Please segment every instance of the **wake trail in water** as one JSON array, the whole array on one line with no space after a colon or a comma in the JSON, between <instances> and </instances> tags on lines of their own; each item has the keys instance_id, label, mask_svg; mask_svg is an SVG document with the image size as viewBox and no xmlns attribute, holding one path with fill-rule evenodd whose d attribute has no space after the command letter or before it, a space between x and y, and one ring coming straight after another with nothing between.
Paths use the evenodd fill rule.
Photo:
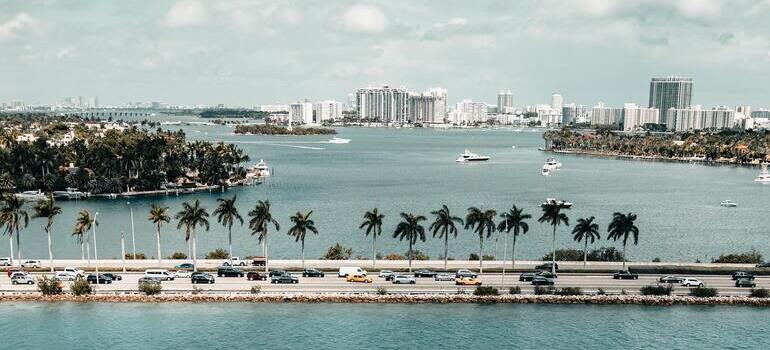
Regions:
<instances>
[{"instance_id":1,"label":"wake trail in water","mask_svg":"<svg viewBox=\"0 0 770 350\"><path fill-rule=\"evenodd\" d=\"M326 148L318 147L304 146L291 144L281 143L276 143L257 141L229 141L233 143L254 144L259 144L264 145L275 146L295 148L303 149L318 150L323 150ZM317 143L315 142L303 142L306 143Z\"/></svg>"}]
</instances>

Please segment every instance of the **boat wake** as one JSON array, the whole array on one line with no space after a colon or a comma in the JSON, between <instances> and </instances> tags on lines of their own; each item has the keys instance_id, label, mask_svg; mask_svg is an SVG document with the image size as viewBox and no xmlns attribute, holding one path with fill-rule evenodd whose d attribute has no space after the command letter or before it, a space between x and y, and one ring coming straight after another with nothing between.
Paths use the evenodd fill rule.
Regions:
<instances>
[{"instance_id":1,"label":"boat wake","mask_svg":"<svg viewBox=\"0 0 770 350\"><path fill-rule=\"evenodd\" d=\"M300 145L284 143L267 142L259 141L229 141L233 143L254 144L259 144L264 145L275 146L295 148L302 149L319 150L323 150L326 148L320 147L304 146ZM308 143L320 143L318 142L305 142Z\"/></svg>"}]
</instances>

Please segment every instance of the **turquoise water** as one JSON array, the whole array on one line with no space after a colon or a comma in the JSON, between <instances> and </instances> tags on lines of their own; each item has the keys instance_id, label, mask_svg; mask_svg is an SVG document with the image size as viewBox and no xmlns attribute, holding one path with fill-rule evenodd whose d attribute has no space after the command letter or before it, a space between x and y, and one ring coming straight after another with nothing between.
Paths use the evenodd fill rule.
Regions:
<instances>
[{"instance_id":1,"label":"turquoise water","mask_svg":"<svg viewBox=\"0 0 770 350\"><path fill-rule=\"evenodd\" d=\"M370 256L371 242L358 228L364 211L376 206L386 214L383 238L379 240L379 252L404 254L408 244L390 238L401 210L427 215L446 203L456 215L464 216L467 206L478 206L502 210L514 203L525 209L536 218L530 222L531 231L518 242L517 257L528 260L542 257L550 248L550 227L536 223L540 205L546 197L558 197L574 202L574 208L568 213L573 223L579 217L596 216L604 237L609 218L614 211L637 213L641 235L639 245L628 249L630 259L649 260L655 257L677 261L707 260L723 252L748 250L753 247L770 254L767 206L770 187L752 183L758 169L731 167L716 167L674 163L630 161L574 156L559 156L565 167L551 177L540 176L540 168L548 155L536 150L543 145L541 132L515 132L511 129L448 130L340 128L338 137L353 139L350 144L337 145L325 143L326 136L235 136L229 126L184 126L190 139L219 140L238 143L253 160L266 159L274 171L274 177L262 186L234 189L224 195L238 195L239 207L244 216L258 199L269 199L281 224L281 232L272 232L270 238L271 258L295 258L299 256L299 245L286 235L290 215L299 210L312 210L320 235L307 237L306 257L319 257L329 246L339 242L354 249L354 255ZM129 210L124 200L89 200L76 202L59 202L65 211L54 224L54 248L56 257L80 257L80 250L70 234L77 210L87 208L99 212L98 240L100 257L118 257L120 253L119 231L127 232L127 250L131 250ZM155 256L154 227L145 219L151 203L158 203L179 211L182 201L199 199L212 211L219 193L133 200L137 250ZM22 234L23 256L47 257L46 240L42 230L43 220L36 220ZM213 220L210 231L199 234L199 254L228 245L224 229ZM478 237L468 231L461 231L457 239L450 242L450 257L465 258L478 249ZM258 254L258 244L245 227L235 226L233 232L236 256ZM164 256L173 251L188 251L181 232L172 224L164 228L162 238ZM454 160L465 148L493 157L488 164L457 165ZM436 259L442 251L441 240L430 240L415 247ZM583 248L573 241L568 228L561 227L558 232L557 244L561 247ZM726 198L739 203L738 208L721 208L718 203ZM485 242L486 254L495 254L495 239ZM8 244L0 244L0 255L7 255ZM604 240L599 244L620 246Z\"/></svg>"},{"instance_id":2,"label":"turquoise water","mask_svg":"<svg viewBox=\"0 0 770 350\"><path fill-rule=\"evenodd\" d=\"M406 305L396 304L374 305L338 304L194 304L4 303L0 309L0 326L7 334L2 347L8 349L231 349L487 349L495 348L504 349L732 349L765 348L770 340L769 310L762 308L689 306L669 307L572 305Z\"/></svg>"}]
</instances>

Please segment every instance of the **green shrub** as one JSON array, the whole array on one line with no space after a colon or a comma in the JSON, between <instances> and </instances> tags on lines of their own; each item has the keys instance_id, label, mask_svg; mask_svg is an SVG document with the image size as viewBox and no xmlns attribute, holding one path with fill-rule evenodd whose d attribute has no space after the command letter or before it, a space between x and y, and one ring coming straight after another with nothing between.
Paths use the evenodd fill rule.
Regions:
<instances>
[{"instance_id":1,"label":"green shrub","mask_svg":"<svg viewBox=\"0 0 770 350\"><path fill-rule=\"evenodd\" d=\"M722 254L717 258L712 260L713 263L738 263L753 264L757 264L762 262L762 254L752 248L749 252L742 253L726 254Z\"/></svg>"},{"instance_id":2,"label":"green shrub","mask_svg":"<svg viewBox=\"0 0 770 350\"><path fill-rule=\"evenodd\" d=\"M509 287L509 294L513 294L511 295L517 294L521 294L521 287L519 286Z\"/></svg>"},{"instance_id":3,"label":"green shrub","mask_svg":"<svg viewBox=\"0 0 770 350\"><path fill-rule=\"evenodd\" d=\"M556 290L554 294L558 295L567 296L578 295L582 295L582 291L580 287L565 287L560 289Z\"/></svg>"},{"instance_id":4,"label":"green shrub","mask_svg":"<svg viewBox=\"0 0 770 350\"><path fill-rule=\"evenodd\" d=\"M499 291L496 288L488 286L479 286L474 290L473 294L477 296L495 296L499 295Z\"/></svg>"},{"instance_id":5,"label":"green shrub","mask_svg":"<svg viewBox=\"0 0 770 350\"><path fill-rule=\"evenodd\" d=\"M351 257L352 253L352 248L347 248L338 243L333 246L329 247L322 259L327 260L347 260Z\"/></svg>"},{"instance_id":6,"label":"green shrub","mask_svg":"<svg viewBox=\"0 0 770 350\"><path fill-rule=\"evenodd\" d=\"M380 287L377 287L376 292L379 295L387 295L388 293L388 289L382 286L378 286Z\"/></svg>"},{"instance_id":7,"label":"green shrub","mask_svg":"<svg viewBox=\"0 0 770 350\"><path fill-rule=\"evenodd\" d=\"M92 294L94 290L93 291L92 285L88 283L86 279L82 278L79 278L70 285L70 289L73 295L78 296Z\"/></svg>"},{"instance_id":8,"label":"green shrub","mask_svg":"<svg viewBox=\"0 0 770 350\"><path fill-rule=\"evenodd\" d=\"M587 261L613 262L618 262L623 261L623 253L614 247L601 247L590 251L587 255ZM578 249L556 249L556 261L583 261L584 258L583 251ZM544 261L551 261L552 253L548 252L542 259Z\"/></svg>"},{"instance_id":9,"label":"green shrub","mask_svg":"<svg viewBox=\"0 0 770 350\"><path fill-rule=\"evenodd\" d=\"M131 259L142 260L146 259L146 255L144 253L138 252L136 253L136 257L134 257L134 254L130 253L126 253L125 256L126 259Z\"/></svg>"},{"instance_id":10,"label":"green shrub","mask_svg":"<svg viewBox=\"0 0 770 350\"><path fill-rule=\"evenodd\" d=\"M657 257L656 256L653 260L652 258L652 262L659 263L657 262L661 262L661 258Z\"/></svg>"},{"instance_id":11,"label":"green shrub","mask_svg":"<svg viewBox=\"0 0 770 350\"><path fill-rule=\"evenodd\" d=\"M138 286L138 290L146 295L155 295L160 293L162 289L162 287L160 283L140 283Z\"/></svg>"},{"instance_id":12,"label":"green shrub","mask_svg":"<svg viewBox=\"0 0 770 350\"><path fill-rule=\"evenodd\" d=\"M543 287L545 286L535 286L534 290L534 294L537 295L541 295L554 294L555 288L552 286Z\"/></svg>"},{"instance_id":13,"label":"green shrub","mask_svg":"<svg viewBox=\"0 0 770 350\"><path fill-rule=\"evenodd\" d=\"M202 293L203 291L203 289L199 287L195 286L193 286L191 292L191 294L196 295L198 295Z\"/></svg>"},{"instance_id":14,"label":"green shrub","mask_svg":"<svg viewBox=\"0 0 770 350\"><path fill-rule=\"evenodd\" d=\"M470 253L472 254L469 254L469 258L468 260L474 261L478 261L479 259L479 258L478 254L474 253ZM483 260L486 261L494 261L495 259L495 257L494 256L485 254L484 256L483 254Z\"/></svg>"},{"instance_id":15,"label":"green shrub","mask_svg":"<svg viewBox=\"0 0 770 350\"><path fill-rule=\"evenodd\" d=\"M655 295L659 296L666 295L670 295L673 289L673 287L669 285L656 285L649 285L643 286L640 290L641 295Z\"/></svg>"},{"instance_id":16,"label":"green shrub","mask_svg":"<svg viewBox=\"0 0 770 350\"><path fill-rule=\"evenodd\" d=\"M250 292L252 294L257 294L261 293L261 286L257 285L253 285L252 287L251 285Z\"/></svg>"},{"instance_id":17,"label":"green shrub","mask_svg":"<svg viewBox=\"0 0 770 350\"><path fill-rule=\"evenodd\" d=\"M206 259L227 259L229 258L229 254L226 250L221 248L218 248L206 254Z\"/></svg>"},{"instance_id":18,"label":"green shrub","mask_svg":"<svg viewBox=\"0 0 770 350\"><path fill-rule=\"evenodd\" d=\"M37 279L37 286L39 291L44 295L57 295L62 294L63 288L61 282L55 279L44 276Z\"/></svg>"},{"instance_id":19,"label":"green shrub","mask_svg":"<svg viewBox=\"0 0 770 350\"><path fill-rule=\"evenodd\" d=\"M598 288L596 294L597 295L606 295L606 293L604 289L602 288Z\"/></svg>"},{"instance_id":20,"label":"green shrub","mask_svg":"<svg viewBox=\"0 0 770 350\"><path fill-rule=\"evenodd\" d=\"M392 253L394 254L389 254L383 257L385 258L382 259L387 260L403 260L407 259L403 256L398 254Z\"/></svg>"},{"instance_id":21,"label":"green shrub","mask_svg":"<svg viewBox=\"0 0 770 350\"><path fill-rule=\"evenodd\" d=\"M418 250L413 250L412 255L413 260L428 260L430 259L429 256Z\"/></svg>"},{"instance_id":22,"label":"green shrub","mask_svg":"<svg viewBox=\"0 0 770 350\"><path fill-rule=\"evenodd\" d=\"M750 297L757 298L766 298L770 297L770 292L768 289L762 288L758 288L756 289L752 289L750 293Z\"/></svg>"},{"instance_id":23,"label":"green shrub","mask_svg":"<svg viewBox=\"0 0 770 350\"><path fill-rule=\"evenodd\" d=\"M716 288L699 287L697 288L691 289L689 293L690 295L691 296L704 298L707 297L714 297L718 295L718 292Z\"/></svg>"},{"instance_id":24,"label":"green shrub","mask_svg":"<svg viewBox=\"0 0 770 350\"><path fill-rule=\"evenodd\" d=\"M175 259L180 260L187 259L187 255L185 253L181 252L173 252L169 257L169 259Z\"/></svg>"}]
</instances>

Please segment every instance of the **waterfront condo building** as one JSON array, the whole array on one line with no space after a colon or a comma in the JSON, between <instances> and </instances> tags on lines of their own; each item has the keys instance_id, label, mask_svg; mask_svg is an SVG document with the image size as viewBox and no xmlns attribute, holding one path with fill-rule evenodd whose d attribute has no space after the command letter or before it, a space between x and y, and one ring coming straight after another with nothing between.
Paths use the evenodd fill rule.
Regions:
<instances>
[{"instance_id":1,"label":"waterfront condo building","mask_svg":"<svg viewBox=\"0 0 770 350\"><path fill-rule=\"evenodd\" d=\"M650 83L649 102L649 107L659 109L662 124L668 124L667 119L667 112L670 108L681 109L687 109L691 107L693 80L690 78L675 76L652 78Z\"/></svg>"},{"instance_id":2,"label":"waterfront condo building","mask_svg":"<svg viewBox=\"0 0 770 350\"><path fill-rule=\"evenodd\" d=\"M511 90L504 91L502 89L497 96L497 108L498 108L497 112L501 114L510 114L514 113L513 96Z\"/></svg>"},{"instance_id":3,"label":"waterfront condo building","mask_svg":"<svg viewBox=\"0 0 770 350\"><path fill-rule=\"evenodd\" d=\"M370 87L358 89L356 96L356 104L357 112L360 118L374 121L378 121L390 123L403 123L407 121L409 117L409 94L406 88L392 88L387 85L383 85L379 87Z\"/></svg>"},{"instance_id":4,"label":"waterfront condo building","mask_svg":"<svg viewBox=\"0 0 770 350\"><path fill-rule=\"evenodd\" d=\"M319 124L325 121L330 120L340 119L342 115L342 107L341 103L334 101L320 101L313 104L313 115L312 119L314 124Z\"/></svg>"},{"instance_id":5,"label":"waterfront condo building","mask_svg":"<svg viewBox=\"0 0 770 350\"><path fill-rule=\"evenodd\" d=\"M603 102L599 102L596 106L593 107L591 117L591 126L613 126L618 127L623 121L623 108L609 107L605 106Z\"/></svg>"},{"instance_id":6,"label":"waterfront condo building","mask_svg":"<svg viewBox=\"0 0 770 350\"><path fill-rule=\"evenodd\" d=\"M290 105L289 117L291 118L292 122L296 123L313 124L313 104L309 102L295 102Z\"/></svg>"},{"instance_id":7,"label":"waterfront condo building","mask_svg":"<svg viewBox=\"0 0 770 350\"><path fill-rule=\"evenodd\" d=\"M648 108L642 107L634 103L625 103L623 110L623 130L630 131L642 130L645 124L660 124L660 111L656 108Z\"/></svg>"},{"instance_id":8,"label":"waterfront condo building","mask_svg":"<svg viewBox=\"0 0 770 350\"><path fill-rule=\"evenodd\" d=\"M711 129L716 130L726 128L730 128L734 126L735 111L724 107L719 107L708 110L701 109L699 105L694 108L682 109L671 108L667 112L667 129L674 131L687 131L707 129Z\"/></svg>"}]
</instances>

